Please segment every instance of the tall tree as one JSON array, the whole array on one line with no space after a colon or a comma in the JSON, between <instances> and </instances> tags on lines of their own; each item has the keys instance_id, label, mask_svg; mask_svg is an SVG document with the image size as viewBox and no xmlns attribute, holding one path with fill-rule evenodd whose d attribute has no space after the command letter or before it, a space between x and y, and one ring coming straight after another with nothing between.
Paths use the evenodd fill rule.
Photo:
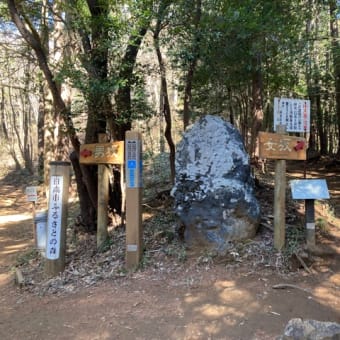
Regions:
<instances>
[{"instance_id":1,"label":"tall tree","mask_svg":"<svg viewBox=\"0 0 340 340\"><path fill-rule=\"evenodd\" d=\"M202 0L196 0L192 2L194 7L193 10L194 15L192 19L193 30L192 35L192 42L187 63L187 67L185 79L184 93L183 116L183 129L185 130L189 124L191 116L190 108L191 110L192 91L194 75L199 58L200 50L200 44L202 32L201 33L200 25L202 13Z\"/></svg>"},{"instance_id":2,"label":"tall tree","mask_svg":"<svg viewBox=\"0 0 340 340\"><path fill-rule=\"evenodd\" d=\"M335 108L336 112L337 132L338 139L337 153L337 157L340 157L340 54L339 33L337 16L338 12L337 3L335 0L329 0L330 22L330 26L331 42L334 72L335 86L335 101L336 105Z\"/></svg>"},{"instance_id":3,"label":"tall tree","mask_svg":"<svg viewBox=\"0 0 340 340\"><path fill-rule=\"evenodd\" d=\"M166 24L165 17L168 9L172 1L168 0L160 0L156 23L153 33L154 44L158 61L161 81L160 96L160 114L164 115L166 124L165 133L165 137L167 141L170 151L169 160L170 164L171 182L174 183L175 177L175 145L172 136L172 118L170 104L169 100L167 80L166 71L166 66L162 54L160 44L160 34L162 29Z\"/></svg>"}]
</instances>

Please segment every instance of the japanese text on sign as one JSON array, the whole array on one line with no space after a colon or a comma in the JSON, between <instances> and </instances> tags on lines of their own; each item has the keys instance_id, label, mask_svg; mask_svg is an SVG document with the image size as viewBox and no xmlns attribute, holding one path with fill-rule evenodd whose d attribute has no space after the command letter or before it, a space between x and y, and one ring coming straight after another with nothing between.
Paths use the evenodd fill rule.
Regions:
<instances>
[{"instance_id":1,"label":"japanese text on sign","mask_svg":"<svg viewBox=\"0 0 340 340\"><path fill-rule=\"evenodd\" d=\"M259 155L263 158L279 159L306 160L306 142L304 138L294 136L284 135L275 133L259 132Z\"/></svg>"},{"instance_id":2,"label":"japanese text on sign","mask_svg":"<svg viewBox=\"0 0 340 340\"><path fill-rule=\"evenodd\" d=\"M141 144L140 140L126 140L126 161L127 183L127 188L136 188L142 186L142 169L141 148Z\"/></svg>"},{"instance_id":3,"label":"japanese text on sign","mask_svg":"<svg viewBox=\"0 0 340 340\"><path fill-rule=\"evenodd\" d=\"M88 144L84 144L80 146L80 163L87 164L124 164L124 141L119 141L117 142L102 143Z\"/></svg>"},{"instance_id":4,"label":"japanese text on sign","mask_svg":"<svg viewBox=\"0 0 340 340\"><path fill-rule=\"evenodd\" d=\"M265 149L267 151L291 151L291 149L289 145L290 139L282 137L278 141L274 141L270 138L267 142L264 143Z\"/></svg>"},{"instance_id":5,"label":"japanese text on sign","mask_svg":"<svg viewBox=\"0 0 340 340\"><path fill-rule=\"evenodd\" d=\"M274 131L277 125L286 125L286 132L310 132L310 101L308 100L291 99L285 98L274 98Z\"/></svg>"},{"instance_id":6,"label":"japanese text on sign","mask_svg":"<svg viewBox=\"0 0 340 340\"><path fill-rule=\"evenodd\" d=\"M46 255L47 259L54 260L59 258L60 248L61 221L62 211L63 180L63 176L51 176L50 185L50 191L48 219L48 230L46 250Z\"/></svg>"}]
</instances>

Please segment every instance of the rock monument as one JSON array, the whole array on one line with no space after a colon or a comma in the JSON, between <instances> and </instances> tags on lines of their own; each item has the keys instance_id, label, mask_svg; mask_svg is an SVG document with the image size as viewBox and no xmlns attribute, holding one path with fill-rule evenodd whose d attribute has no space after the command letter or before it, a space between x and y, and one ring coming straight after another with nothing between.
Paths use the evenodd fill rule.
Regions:
<instances>
[{"instance_id":1,"label":"rock monument","mask_svg":"<svg viewBox=\"0 0 340 340\"><path fill-rule=\"evenodd\" d=\"M253 193L253 180L250 169L249 158L245 150L241 136L237 130L229 123L217 116L207 115L194 124L185 133L182 140L177 148L176 157L176 175L175 184L171 193L174 198L176 212L185 228L184 237L189 246L200 246L220 252L227 250L229 241L247 239L255 236L260 217L260 206Z\"/></svg>"}]
</instances>

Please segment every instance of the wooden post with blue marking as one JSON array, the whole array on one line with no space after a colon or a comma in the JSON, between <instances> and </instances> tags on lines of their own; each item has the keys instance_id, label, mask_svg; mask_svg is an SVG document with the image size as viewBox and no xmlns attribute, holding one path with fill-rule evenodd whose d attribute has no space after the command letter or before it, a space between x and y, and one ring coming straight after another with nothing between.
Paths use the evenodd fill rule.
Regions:
<instances>
[{"instance_id":1,"label":"wooden post with blue marking","mask_svg":"<svg viewBox=\"0 0 340 340\"><path fill-rule=\"evenodd\" d=\"M137 267L142 257L143 240L142 221L142 143L141 133L133 131L127 131L125 137L125 160L126 192L126 268L132 268Z\"/></svg>"}]
</instances>

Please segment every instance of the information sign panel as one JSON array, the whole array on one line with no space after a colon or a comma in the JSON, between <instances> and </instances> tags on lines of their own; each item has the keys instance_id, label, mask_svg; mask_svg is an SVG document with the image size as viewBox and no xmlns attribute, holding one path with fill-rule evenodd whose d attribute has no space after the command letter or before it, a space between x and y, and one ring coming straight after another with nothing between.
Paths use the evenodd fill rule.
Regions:
<instances>
[{"instance_id":1,"label":"information sign panel","mask_svg":"<svg viewBox=\"0 0 340 340\"><path fill-rule=\"evenodd\" d=\"M313 200L318 199L329 199L330 197L328 189L326 179L302 179L300 180L291 180L290 183L292 195L293 199Z\"/></svg>"},{"instance_id":2,"label":"information sign panel","mask_svg":"<svg viewBox=\"0 0 340 340\"><path fill-rule=\"evenodd\" d=\"M285 125L287 132L310 132L310 101L308 100L295 99L285 98L274 98L274 131L276 131L276 125Z\"/></svg>"}]
</instances>

